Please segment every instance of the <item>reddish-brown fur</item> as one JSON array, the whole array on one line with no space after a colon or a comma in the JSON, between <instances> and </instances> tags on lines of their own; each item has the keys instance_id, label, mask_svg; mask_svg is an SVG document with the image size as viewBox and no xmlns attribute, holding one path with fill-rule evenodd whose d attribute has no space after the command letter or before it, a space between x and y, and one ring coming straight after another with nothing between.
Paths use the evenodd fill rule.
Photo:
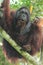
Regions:
<instances>
[{"instance_id":1,"label":"reddish-brown fur","mask_svg":"<svg viewBox=\"0 0 43 65\"><path fill-rule=\"evenodd\" d=\"M5 20L4 18L5 23L4 21L4 26L3 27L6 31L12 38L13 39L20 45L23 49L24 50L31 54L32 55L37 54L35 53L39 51L42 44L42 31L43 19L41 18L39 18L35 19L33 23L31 23L30 30L30 31L24 35L19 35L19 33L17 37L15 34L15 30L11 28L13 28L12 25L13 20L12 22L13 19L13 15L12 16L9 8L9 3L8 5L9 1L10 0L5 0L4 4L5 2L4 8L4 12ZM17 59L22 58L24 58L10 45L4 38L3 44L3 48L5 56L11 61L12 60L17 61ZM30 47L30 52L29 50ZM7 5L6 3L7 1ZM11 13L13 14L13 12Z\"/></svg>"}]
</instances>

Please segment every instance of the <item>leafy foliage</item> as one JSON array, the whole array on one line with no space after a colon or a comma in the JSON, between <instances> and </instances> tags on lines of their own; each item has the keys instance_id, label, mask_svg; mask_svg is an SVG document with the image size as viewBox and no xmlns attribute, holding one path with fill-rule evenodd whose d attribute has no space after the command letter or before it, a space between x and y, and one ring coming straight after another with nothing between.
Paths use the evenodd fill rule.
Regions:
<instances>
[{"instance_id":1,"label":"leafy foliage","mask_svg":"<svg viewBox=\"0 0 43 65\"><path fill-rule=\"evenodd\" d=\"M19 2L20 3L16 2L14 3L16 4L11 5L11 8L16 9L21 8L19 7L24 6L28 7L29 10L31 6L33 7L31 15L31 19L33 19L38 16L43 16L43 0L24 0L26 1L22 0L18 0ZM13 1L14 1L15 0L13 0Z\"/></svg>"}]
</instances>

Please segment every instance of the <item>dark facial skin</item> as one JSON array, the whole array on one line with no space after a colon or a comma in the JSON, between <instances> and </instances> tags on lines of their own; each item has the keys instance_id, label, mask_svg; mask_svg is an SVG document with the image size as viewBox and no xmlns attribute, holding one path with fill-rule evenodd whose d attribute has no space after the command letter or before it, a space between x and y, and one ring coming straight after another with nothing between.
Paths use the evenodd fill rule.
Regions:
<instances>
[{"instance_id":1,"label":"dark facial skin","mask_svg":"<svg viewBox=\"0 0 43 65\"><path fill-rule=\"evenodd\" d=\"M15 19L13 24L14 28L17 33L21 34L21 33L24 29L29 21L30 17L30 13L28 9L25 7L20 8L16 13L15 16L14 20Z\"/></svg>"}]
</instances>

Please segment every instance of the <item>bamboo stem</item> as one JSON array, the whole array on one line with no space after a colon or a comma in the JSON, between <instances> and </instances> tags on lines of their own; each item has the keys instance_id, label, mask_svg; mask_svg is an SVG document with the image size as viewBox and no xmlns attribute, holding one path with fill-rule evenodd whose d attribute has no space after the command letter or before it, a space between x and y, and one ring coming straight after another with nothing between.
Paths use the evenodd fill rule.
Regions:
<instances>
[{"instance_id":1,"label":"bamboo stem","mask_svg":"<svg viewBox=\"0 0 43 65\"><path fill-rule=\"evenodd\" d=\"M9 43L10 45L11 43L12 47L16 49L27 61L34 65L39 65L37 61L34 59L36 58L34 58L29 54L25 51L21 50L23 51L19 50L22 49L19 45L17 45L15 41L5 32L1 27L0 29L0 34L2 37L2 38L6 39ZM29 64L28 63L28 65L29 65Z\"/></svg>"}]
</instances>

